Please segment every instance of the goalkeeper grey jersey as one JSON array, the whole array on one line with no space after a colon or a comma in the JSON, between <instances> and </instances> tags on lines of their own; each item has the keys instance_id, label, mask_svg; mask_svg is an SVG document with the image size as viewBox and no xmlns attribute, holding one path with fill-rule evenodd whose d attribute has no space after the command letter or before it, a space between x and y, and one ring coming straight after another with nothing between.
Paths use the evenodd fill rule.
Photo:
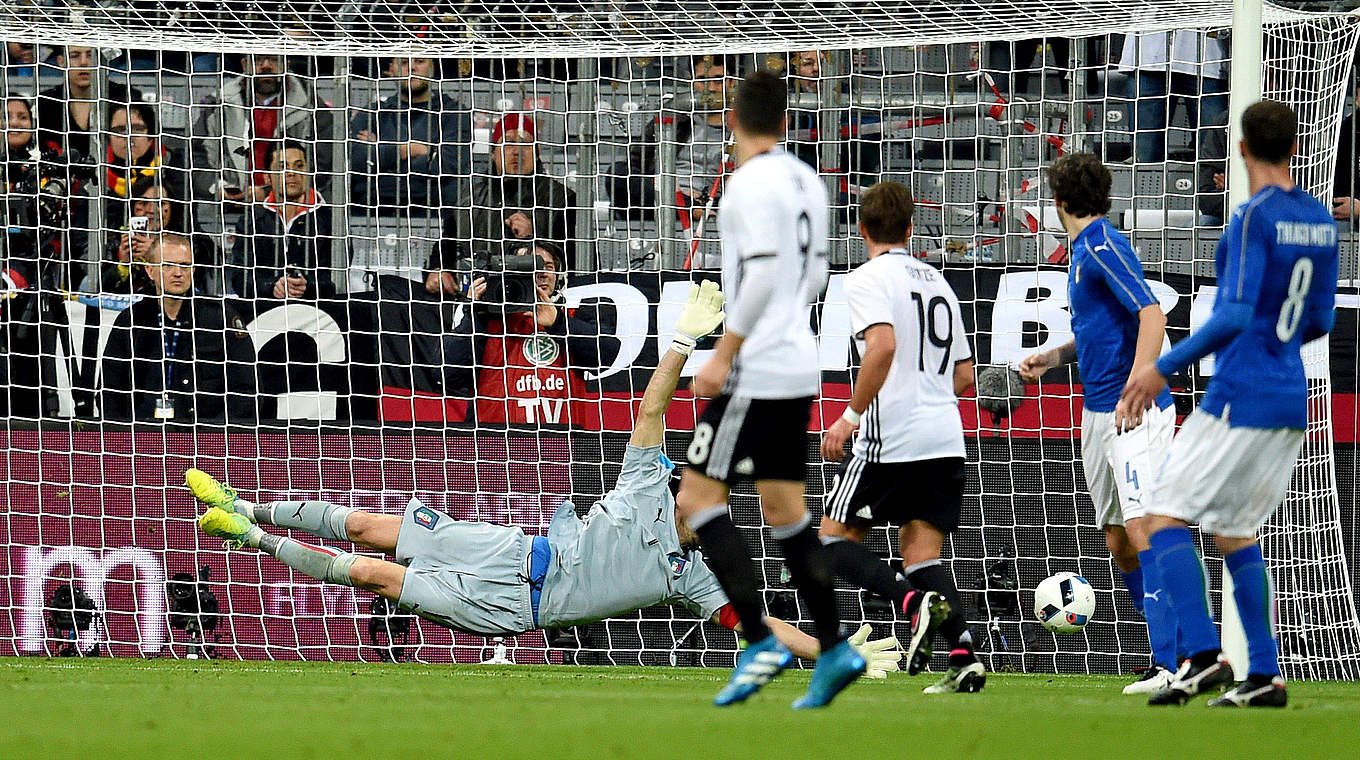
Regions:
<instances>
[{"instance_id":1,"label":"goalkeeper grey jersey","mask_svg":"<svg viewBox=\"0 0 1360 760\"><path fill-rule=\"evenodd\" d=\"M729 601L699 551L681 549L675 525L675 503L668 486L672 466L662 458L661 446L642 448L628 446L616 487L594 504L583 519L577 517L572 502L564 502L554 514L547 533L553 554L540 599L538 624L542 628L556 628L586 623L660 604L680 604L705 620Z\"/></svg>"},{"instance_id":2,"label":"goalkeeper grey jersey","mask_svg":"<svg viewBox=\"0 0 1360 760\"><path fill-rule=\"evenodd\" d=\"M747 160L729 179L721 200L718 220L722 241L722 283L726 298L726 329L745 337L735 359L723 393L761 399L777 399L814 396L821 390L817 342L810 326L810 305L818 299L827 280L828 214L825 186L815 170L779 147Z\"/></svg>"}]
</instances>

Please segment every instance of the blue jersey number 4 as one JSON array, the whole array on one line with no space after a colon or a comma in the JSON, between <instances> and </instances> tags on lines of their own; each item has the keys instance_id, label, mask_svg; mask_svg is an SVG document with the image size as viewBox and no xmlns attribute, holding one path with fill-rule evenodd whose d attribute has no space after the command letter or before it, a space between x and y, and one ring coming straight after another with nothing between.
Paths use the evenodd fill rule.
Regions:
<instances>
[{"instance_id":1,"label":"blue jersey number 4","mask_svg":"<svg viewBox=\"0 0 1360 760\"><path fill-rule=\"evenodd\" d=\"M1137 471L1132 469L1131 464L1132 463L1126 462L1126 483L1132 483L1135 490L1140 490Z\"/></svg>"}]
</instances>

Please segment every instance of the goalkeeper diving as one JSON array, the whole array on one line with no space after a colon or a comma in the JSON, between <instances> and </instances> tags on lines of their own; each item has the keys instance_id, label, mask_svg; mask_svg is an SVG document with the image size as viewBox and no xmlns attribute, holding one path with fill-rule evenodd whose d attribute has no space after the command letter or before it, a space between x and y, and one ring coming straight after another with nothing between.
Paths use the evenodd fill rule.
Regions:
<instances>
[{"instance_id":1,"label":"goalkeeper diving","mask_svg":"<svg viewBox=\"0 0 1360 760\"><path fill-rule=\"evenodd\" d=\"M676 337L647 384L616 486L593 505L584 519L578 518L573 503L565 500L552 517L546 536L529 536L517 527L454 519L411 498L402 516L369 513L321 501L281 501L254 505L203 471L188 469L185 481L195 497L209 507L197 522L204 533L267 553L293 569L322 581L368 590L397 603L399 607L447 628L477 635L496 636L585 624L660 604L674 604L740 633L739 619L697 546L696 536L677 518L670 483L674 466L662 451L665 416L685 361L699 339L716 330L723 320L723 295L714 282L693 286L676 327ZM866 623L851 640L868 662L867 675L881 678L898 669L903 653L894 637L868 642L870 628ZM325 539L346 541L393 556L393 562L306 543L264 531L263 524L304 531ZM786 622L768 617L771 630L794 655L815 660L819 650L818 640ZM929 615L919 615L916 626L930 626Z\"/></svg>"}]
</instances>

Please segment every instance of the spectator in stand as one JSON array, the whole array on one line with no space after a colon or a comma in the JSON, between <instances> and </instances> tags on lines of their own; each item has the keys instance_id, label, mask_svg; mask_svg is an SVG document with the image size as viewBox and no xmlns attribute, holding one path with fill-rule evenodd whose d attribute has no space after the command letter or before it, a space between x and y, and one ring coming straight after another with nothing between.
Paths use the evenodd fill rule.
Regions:
<instances>
[{"instance_id":1,"label":"spectator in stand","mask_svg":"<svg viewBox=\"0 0 1360 760\"><path fill-rule=\"evenodd\" d=\"M65 83L43 91L38 98L38 128L45 138L62 146L72 161L95 161L94 148L91 139L92 131L98 128L94 89L97 49L85 46L68 46L60 50L56 60L65 72ZM144 99L141 92L122 83L114 81L105 75L102 84L102 99L108 112L120 105L125 107L130 103L141 103Z\"/></svg>"},{"instance_id":2,"label":"spectator in stand","mask_svg":"<svg viewBox=\"0 0 1360 760\"><path fill-rule=\"evenodd\" d=\"M0 170L0 210L3 210L6 235L4 255L7 269L16 271L31 285L52 289L67 289L71 273L64 256L62 234L68 226L71 198L81 188L69 179L69 168L59 143L41 138L34 128L32 105L25 98L7 98L3 122L5 155Z\"/></svg>"},{"instance_id":3,"label":"spectator in stand","mask_svg":"<svg viewBox=\"0 0 1360 760\"><path fill-rule=\"evenodd\" d=\"M176 160L171 150L162 143L158 129L155 107L145 103L135 103L128 105L115 105L110 110L108 142L104 158L103 184L105 195L117 199L129 199L133 187L140 183L144 186L148 183L160 185L170 197L179 200L187 200L187 175ZM109 226L114 226L121 217L120 203L107 205Z\"/></svg>"},{"instance_id":4,"label":"spectator in stand","mask_svg":"<svg viewBox=\"0 0 1360 760\"><path fill-rule=\"evenodd\" d=\"M193 129L193 163L195 192L200 197L248 205L266 200L273 190L268 163L270 149L287 138L311 146L331 136L331 116L315 98L311 89L300 77L284 73L283 58L277 55L247 55L242 58L244 75L226 79L220 93L209 97L198 107ZM328 175L330 164L329 150L320 150L310 164L318 176Z\"/></svg>"},{"instance_id":5,"label":"spectator in stand","mask_svg":"<svg viewBox=\"0 0 1360 760\"><path fill-rule=\"evenodd\" d=\"M1134 159L1141 164L1165 161L1167 132L1178 103L1185 107L1189 128L1193 135L1200 124L1214 124L1228 108L1228 54L1222 42L1217 36L1190 30L1179 30L1172 33L1162 32L1134 33L1126 35L1119 68L1130 76L1130 127L1134 132Z\"/></svg>"},{"instance_id":6,"label":"spectator in stand","mask_svg":"<svg viewBox=\"0 0 1360 760\"><path fill-rule=\"evenodd\" d=\"M1332 208L1333 218L1347 223L1343 226L1353 229L1360 225L1360 165L1356 162L1357 150L1360 145L1360 134L1357 130L1357 113L1360 109L1360 65L1351 71L1353 90L1352 111L1342 120L1338 147Z\"/></svg>"},{"instance_id":7,"label":"spectator in stand","mask_svg":"<svg viewBox=\"0 0 1360 760\"><path fill-rule=\"evenodd\" d=\"M720 180L724 173L730 136L727 130L726 121L732 89L741 76L736 56L705 55L692 58L693 114L689 121L689 135L683 140L677 127L676 175L678 192L685 196L681 206L687 206L694 221L701 218L710 199L714 201L708 213L716 213L716 197L721 191Z\"/></svg>"},{"instance_id":8,"label":"spectator in stand","mask_svg":"<svg viewBox=\"0 0 1360 760\"><path fill-rule=\"evenodd\" d=\"M442 291L451 296L457 293L451 272L457 269L457 262L474 256L501 255L512 241L533 239L547 241L564 250L573 266L577 266L571 239L570 209L574 207L574 196L559 182L545 173L537 156L535 123L527 114L511 113L500 119L492 130L491 174L474 180L470 197L463 198L444 220L442 240L433 247L426 274L426 290L433 295Z\"/></svg>"},{"instance_id":9,"label":"spectator in stand","mask_svg":"<svg viewBox=\"0 0 1360 760\"><path fill-rule=\"evenodd\" d=\"M1053 97L1065 92L1065 82L1058 84L1060 92L1041 92L1047 85L1044 79L1048 51L1052 52L1056 71L1064 71L1069 67L1071 40L1060 36L1010 41L992 42L987 44L987 70L1008 100L1015 101L1024 101L1043 96ZM989 88L983 83L983 92L989 93Z\"/></svg>"},{"instance_id":10,"label":"spectator in stand","mask_svg":"<svg viewBox=\"0 0 1360 760\"><path fill-rule=\"evenodd\" d=\"M254 351L242 320L224 300L195 295L193 287L193 252L191 242L182 236L167 234L153 237L144 267L152 294L122 312L115 321L101 359L102 410L105 420L150 420L184 422L209 419L252 420L255 394Z\"/></svg>"},{"instance_id":11,"label":"spectator in stand","mask_svg":"<svg viewBox=\"0 0 1360 760\"><path fill-rule=\"evenodd\" d=\"M701 216L715 185L714 180L722 175L728 138L725 127L729 92L740 76L738 58L731 55L704 55L691 58L692 74L690 98L684 100L677 98L673 110L665 110L645 127L641 141L631 149L626 163L614 167L610 190L613 205L632 218L653 219L652 210L659 205L670 205L673 199L658 199L656 194L657 178L660 172L658 149L676 150L677 198L691 222ZM662 123L674 123L674 145L661 146ZM691 224L681 223L687 230Z\"/></svg>"},{"instance_id":12,"label":"spectator in stand","mask_svg":"<svg viewBox=\"0 0 1360 760\"><path fill-rule=\"evenodd\" d=\"M216 260L216 248L209 236L190 234L185 204L171 197L155 177L141 176L134 180L131 190L132 198L127 204L113 204L126 214L126 219L118 226L119 234L110 236L100 265L98 282L86 281L82 286L82 291L121 295L145 292L147 284L140 268L134 265L144 262L155 239L161 232L173 232L191 240L194 253L196 286L200 292L206 292L206 267L202 265Z\"/></svg>"},{"instance_id":13,"label":"spectator in stand","mask_svg":"<svg viewBox=\"0 0 1360 760\"><path fill-rule=\"evenodd\" d=\"M476 421L519 424L572 424L592 429L600 429L599 406L579 404L589 397L580 369L596 370L608 365L618 350L618 339L602 335L593 309L566 309L562 290L565 283L563 252L556 245L542 241L516 248L515 253L537 255L542 266L533 274L534 304L487 300L487 280L480 277L471 282L468 296L473 303L444 341L446 369L444 386L451 393L462 392L474 399Z\"/></svg>"},{"instance_id":14,"label":"spectator in stand","mask_svg":"<svg viewBox=\"0 0 1360 760\"><path fill-rule=\"evenodd\" d=\"M1199 153L1197 163L1197 195L1196 204L1199 211L1198 227L1220 227L1224 225L1226 198L1226 184L1228 133L1228 113L1224 111L1202 125L1199 141Z\"/></svg>"},{"instance_id":15,"label":"spectator in stand","mask_svg":"<svg viewBox=\"0 0 1360 760\"><path fill-rule=\"evenodd\" d=\"M227 276L230 285L240 297L247 299L313 299L334 297L336 290L331 278L332 254L331 214L319 192L312 185L312 173L306 149L300 142L287 140L269 151L268 161L271 190L246 218L236 237Z\"/></svg>"},{"instance_id":16,"label":"spectator in stand","mask_svg":"<svg viewBox=\"0 0 1360 760\"><path fill-rule=\"evenodd\" d=\"M466 107L435 88L436 64L432 58L393 58L388 68L388 76L398 78L398 92L359 112L351 122L351 134L356 138L351 144L352 204L377 208L382 213L440 214L440 206L452 206L457 198L456 178L470 174L471 119Z\"/></svg>"},{"instance_id":17,"label":"spectator in stand","mask_svg":"<svg viewBox=\"0 0 1360 760\"><path fill-rule=\"evenodd\" d=\"M10 41L5 43L4 58L4 71L8 86L23 83L24 79L35 80L37 71L37 44Z\"/></svg>"},{"instance_id":18,"label":"spectator in stand","mask_svg":"<svg viewBox=\"0 0 1360 760\"><path fill-rule=\"evenodd\" d=\"M822 172L842 175L840 199L842 205L848 205L851 197L878 181L882 160L881 150L882 124L879 114L859 110L846 112L837 120L840 134L821 134L821 94L825 56L820 51L810 50L791 54L788 78L790 86L789 129L786 140L789 151L809 165ZM829 167L823 164L820 147L826 142L837 143L837 164ZM839 85L838 90L846 92L845 85Z\"/></svg>"}]
</instances>

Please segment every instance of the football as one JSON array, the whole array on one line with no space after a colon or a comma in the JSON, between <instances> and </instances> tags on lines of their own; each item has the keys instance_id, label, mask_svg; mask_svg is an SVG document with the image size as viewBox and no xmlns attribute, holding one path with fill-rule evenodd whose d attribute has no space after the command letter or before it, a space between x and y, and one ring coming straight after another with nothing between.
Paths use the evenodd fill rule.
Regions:
<instances>
[{"instance_id":1,"label":"football","mask_svg":"<svg viewBox=\"0 0 1360 760\"><path fill-rule=\"evenodd\" d=\"M1092 587L1084 577L1071 572L1060 572L1042 581L1035 590L1035 615L1044 627L1055 632L1070 633L1080 630L1089 622L1095 611L1095 596Z\"/></svg>"}]
</instances>

